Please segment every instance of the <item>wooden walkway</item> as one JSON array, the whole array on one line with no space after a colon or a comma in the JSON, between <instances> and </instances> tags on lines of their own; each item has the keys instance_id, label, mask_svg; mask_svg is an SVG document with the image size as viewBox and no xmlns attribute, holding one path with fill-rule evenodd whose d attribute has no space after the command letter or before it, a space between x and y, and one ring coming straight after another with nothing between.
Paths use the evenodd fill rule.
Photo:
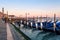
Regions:
<instances>
[{"instance_id":1,"label":"wooden walkway","mask_svg":"<svg viewBox=\"0 0 60 40\"><path fill-rule=\"evenodd\" d=\"M13 40L13 37L10 29L8 23L4 23L0 18L0 40Z\"/></svg>"}]
</instances>

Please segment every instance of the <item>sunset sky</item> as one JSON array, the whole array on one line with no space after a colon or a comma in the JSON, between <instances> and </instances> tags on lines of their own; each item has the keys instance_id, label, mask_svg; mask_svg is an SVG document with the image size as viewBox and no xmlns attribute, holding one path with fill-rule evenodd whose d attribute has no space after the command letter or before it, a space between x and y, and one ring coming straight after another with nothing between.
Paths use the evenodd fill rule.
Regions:
<instances>
[{"instance_id":1,"label":"sunset sky","mask_svg":"<svg viewBox=\"0 0 60 40\"><path fill-rule=\"evenodd\" d=\"M31 17L32 16L38 16L43 15L41 16L46 16L46 13L49 17L53 16L54 13L56 13L58 18L59 16L60 18L60 0L0 0L0 12L3 6L5 10L5 14L7 10L9 13L7 14L13 14L17 16L25 16L25 13L29 13L29 15L27 15Z\"/></svg>"}]
</instances>

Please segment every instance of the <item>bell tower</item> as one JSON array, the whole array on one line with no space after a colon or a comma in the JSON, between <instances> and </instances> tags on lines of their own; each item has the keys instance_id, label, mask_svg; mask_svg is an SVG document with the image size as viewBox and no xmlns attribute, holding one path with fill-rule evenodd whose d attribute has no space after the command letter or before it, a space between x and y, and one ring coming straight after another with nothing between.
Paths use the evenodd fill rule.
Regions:
<instances>
[{"instance_id":1,"label":"bell tower","mask_svg":"<svg viewBox=\"0 0 60 40\"><path fill-rule=\"evenodd\" d=\"M4 15L4 8L2 8L2 12Z\"/></svg>"},{"instance_id":2,"label":"bell tower","mask_svg":"<svg viewBox=\"0 0 60 40\"><path fill-rule=\"evenodd\" d=\"M2 12L3 16L1 17L4 17L4 8L2 8Z\"/></svg>"}]
</instances>

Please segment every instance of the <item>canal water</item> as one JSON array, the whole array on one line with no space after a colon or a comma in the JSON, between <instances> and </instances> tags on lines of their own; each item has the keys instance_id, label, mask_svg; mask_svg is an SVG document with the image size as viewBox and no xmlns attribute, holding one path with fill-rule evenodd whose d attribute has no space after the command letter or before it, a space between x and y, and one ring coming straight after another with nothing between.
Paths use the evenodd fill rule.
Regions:
<instances>
[{"instance_id":1,"label":"canal water","mask_svg":"<svg viewBox=\"0 0 60 40\"><path fill-rule=\"evenodd\" d=\"M33 29L32 27L32 29L28 28L22 28L21 26L20 30L30 38L32 39L30 40L60 40L60 35L54 34L56 33L49 32L45 32L42 30ZM18 27L17 24L16 26Z\"/></svg>"},{"instance_id":2,"label":"canal water","mask_svg":"<svg viewBox=\"0 0 60 40\"><path fill-rule=\"evenodd\" d=\"M32 29L28 28L24 28L20 26L20 30L30 38L32 39L30 40L60 40L60 35L55 34L57 33L47 32L42 31L44 30L39 30L31 28ZM15 24L17 28L18 26L19 28L19 26ZM52 17L52 19L53 19L53 18ZM60 18L59 19L60 21Z\"/></svg>"}]
</instances>

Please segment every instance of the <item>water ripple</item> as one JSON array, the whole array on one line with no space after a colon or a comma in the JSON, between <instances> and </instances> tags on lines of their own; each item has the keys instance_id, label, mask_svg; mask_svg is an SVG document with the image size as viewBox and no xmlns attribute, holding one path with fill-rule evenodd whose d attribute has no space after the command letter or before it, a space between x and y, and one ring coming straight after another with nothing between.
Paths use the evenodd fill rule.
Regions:
<instances>
[{"instance_id":1,"label":"water ripple","mask_svg":"<svg viewBox=\"0 0 60 40\"><path fill-rule=\"evenodd\" d=\"M49 33L49 34L44 36L42 40L49 40L49 38L51 38L57 35L54 33Z\"/></svg>"},{"instance_id":2,"label":"water ripple","mask_svg":"<svg viewBox=\"0 0 60 40\"><path fill-rule=\"evenodd\" d=\"M44 31L40 32L39 32L36 37L36 38L40 36L39 35L48 33Z\"/></svg>"}]
</instances>

